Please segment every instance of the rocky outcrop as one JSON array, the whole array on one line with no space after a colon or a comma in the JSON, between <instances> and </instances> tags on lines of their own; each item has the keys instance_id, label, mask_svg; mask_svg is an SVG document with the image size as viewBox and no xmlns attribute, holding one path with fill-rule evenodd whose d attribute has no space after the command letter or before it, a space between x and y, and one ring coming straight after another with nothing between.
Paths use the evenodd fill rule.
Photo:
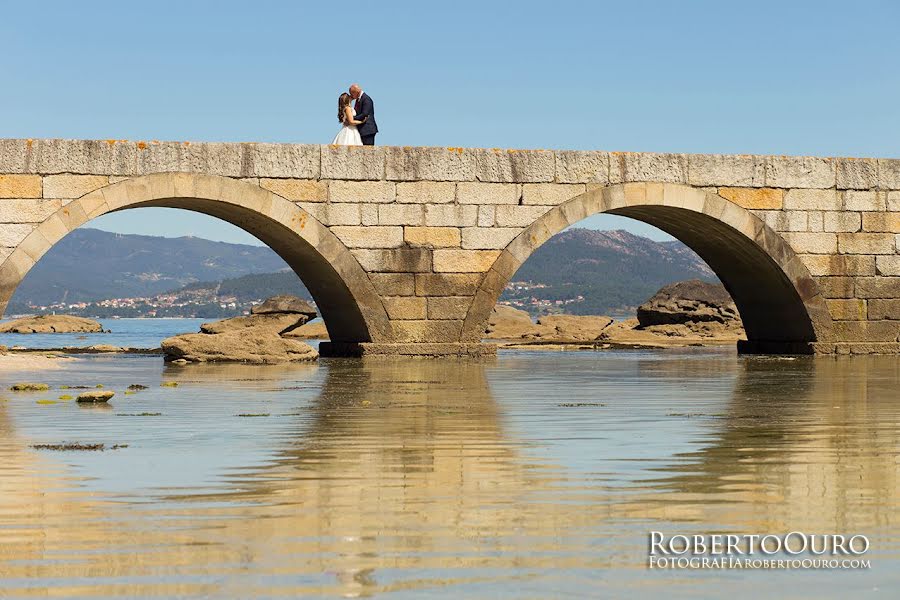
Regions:
<instances>
[{"instance_id":1,"label":"rocky outcrop","mask_svg":"<svg viewBox=\"0 0 900 600\"><path fill-rule=\"evenodd\" d=\"M736 306L722 284L705 282L697 279L693 279L664 286L646 302L637 308L637 318L641 327L664 325L684 325L690 328L701 323L716 323L721 325L740 324L740 318Z\"/></svg>"},{"instance_id":2,"label":"rocky outcrop","mask_svg":"<svg viewBox=\"0 0 900 600\"><path fill-rule=\"evenodd\" d=\"M496 305L490 315L484 338L489 339L499 339L504 340L519 339L526 335L537 333L537 329L529 314L525 311L504 305Z\"/></svg>"},{"instance_id":3,"label":"rocky outcrop","mask_svg":"<svg viewBox=\"0 0 900 600\"><path fill-rule=\"evenodd\" d=\"M319 357L315 349L303 342L286 336L316 316L315 309L301 299L291 296L276 296L255 307L248 316L241 316L201 325L200 333L178 335L165 340L160 344L167 361L272 363L315 360Z\"/></svg>"},{"instance_id":4,"label":"rocky outcrop","mask_svg":"<svg viewBox=\"0 0 900 600\"><path fill-rule=\"evenodd\" d=\"M96 391L92 391L84 392L78 395L76 401L79 403L104 403L109 401L114 395L113 391L98 390Z\"/></svg>"},{"instance_id":5,"label":"rocky outcrop","mask_svg":"<svg viewBox=\"0 0 900 600\"><path fill-rule=\"evenodd\" d=\"M41 333L103 333L104 331L100 323L91 319L66 315L39 315L39 316L19 318L0 325L0 333L18 333L22 334Z\"/></svg>"},{"instance_id":6,"label":"rocky outcrop","mask_svg":"<svg viewBox=\"0 0 900 600\"><path fill-rule=\"evenodd\" d=\"M605 316L553 315L539 317L537 324L537 333L524 335L525 339L540 339L544 341L563 342L585 342L594 340L613 322L612 318Z\"/></svg>"},{"instance_id":7,"label":"rocky outcrop","mask_svg":"<svg viewBox=\"0 0 900 600\"><path fill-rule=\"evenodd\" d=\"M314 322L310 322L286 332L282 334L285 337L289 337L305 339L313 339L326 340L330 338L326 327L324 321L316 321Z\"/></svg>"}]
</instances>

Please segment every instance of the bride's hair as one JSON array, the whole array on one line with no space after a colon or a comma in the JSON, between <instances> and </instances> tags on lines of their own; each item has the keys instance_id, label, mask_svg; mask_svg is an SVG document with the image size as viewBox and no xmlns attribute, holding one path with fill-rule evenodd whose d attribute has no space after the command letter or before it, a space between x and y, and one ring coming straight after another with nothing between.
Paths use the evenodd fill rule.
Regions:
<instances>
[{"instance_id":1,"label":"bride's hair","mask_svg":"<svg viewBox=\"0 0 900 600\"><path fill-rule=\"evenodd\" d=\"M343 123L345 118L345 109L350 103L352 99L349 93L342 93L338 100L338 118L339 122Z\"/></svg>"}]
</instances>

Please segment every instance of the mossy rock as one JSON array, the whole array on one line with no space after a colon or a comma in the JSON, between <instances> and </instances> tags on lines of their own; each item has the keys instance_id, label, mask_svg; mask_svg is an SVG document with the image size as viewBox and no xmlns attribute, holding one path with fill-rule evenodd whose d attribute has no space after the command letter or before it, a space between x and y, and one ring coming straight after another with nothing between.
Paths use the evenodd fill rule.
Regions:
<instances>
[{"instance_id":1,"label":"mossy rock","mask_svg":"<svg viewBox=\"0 0 900 600\"><path fill-rule=\"evenodd\" d=\"M48 384L38 383L17 383L10 387L10 391L46 391L50 389L50 387Z\"/></svg>"}]
</instances>

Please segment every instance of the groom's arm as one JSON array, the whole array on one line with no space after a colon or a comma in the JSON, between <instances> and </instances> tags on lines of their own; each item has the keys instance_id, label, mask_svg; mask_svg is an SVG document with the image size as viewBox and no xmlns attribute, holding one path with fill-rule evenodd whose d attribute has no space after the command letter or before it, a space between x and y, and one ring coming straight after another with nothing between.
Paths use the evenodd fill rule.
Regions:
<instances>
[{"instance_id":1,"label":"groom's arm","mask_svg":"<svg viewBox=\"0 0 900 600\"><path fill-rule=\"evenodd\" d=\"M374 112L374 105L370 97L365 96L362 103L361 110L362 112L357 115L357 118L367 118L372 116Z\"/></svg>"}]
</instances>

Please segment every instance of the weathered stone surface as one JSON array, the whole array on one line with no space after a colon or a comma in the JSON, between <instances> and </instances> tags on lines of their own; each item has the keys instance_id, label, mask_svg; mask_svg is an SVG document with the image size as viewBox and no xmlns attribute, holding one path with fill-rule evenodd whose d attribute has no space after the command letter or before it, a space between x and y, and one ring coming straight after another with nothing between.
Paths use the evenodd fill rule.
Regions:
<instances>
[{"instance_id":1,"label":"weathered stone surface","mask_svg":"<svg viewBox=\"0 0 900 600\"><path fill-rule=\"evenodd\" d=\"M396 202L401 203L436 204L449 203L455 201L456 191L456 184L451 182L419 181L414 182L406 182L398 183L396 187Z\"/></svg>"},{"instance_id":2,"label":"weathered stone surface","mask_svg":"<svg viewBox=\"0 0 900 600\"><path fill-rule=\"evenodd\" d=\"M425 225L432 227L453 227L476 226L478 206L470 205L462 206L453 204L451 205L426 205L425 210Z\"/></svg>"},{"instance_id":3,"label":"weathered stone surface","mask_svg":"<svg viewBox=\"0 0 900 600\"><path fill-rule=\"evenodd\" d=\"M894 298L888 299L874 299L868 300L868 319L873 320L900 320L900 299Z\"/></svg>"},{"instance_id":4,"label":"weathered stone surface","mask_svg":"<svg viewBox=\"0 0 900 600\"><path fill-rule=\"evenodd\" d=\"M406 321L397 321L393 322L396 340L400 342L419 342L442 343L459 341L463 322L459 320L410 320Z\"/></svg>"},{"instance_id":5,"label":"weathered stone surface","mask_svg":"<svg viewBox=\"0 0 900 600\"><path fill-rule=\"evenodd\" d=\"M253 328L216 334L197 333L174 336L161 341L161 347L166 356L166 360L185 360L189 362L243 362L261 364L304 361L315 361L319 354L310 346L296 339L282 337L273 333Z\"/></svg>"},{"instance_id":6,"label":"weathered stone surface","mask_svg":"<svg viewBox=\"0 0 900 600\"><path fill-rule=\"evenodd\" d=\"M784 191L779 189L767 188L759 188L723 187L718 189L718 194L727 199L744 208L751 209L774 209L778 210L783 207Z\"/></svg>"},{"instance_id":7,"label":"weathered stone surface","mask_svg":"<svg viewBox=\"0 0 900 600\"><path fill-rule=\"evenodd\" d=\"M349 248L397 248L403 245L403 228L399 226L332 226L331 231Z\"/></svg>"},{"instance_id":8,"label":"weathered stone surface","mask_svg":"<svg viewBox=\"0 0 900 600\"><path fill-rule=\"evenodd\" d=\"M43 333L102 333L103 329L100 323L91 319L67 315L41 315L32 317L24 317L0 324L0 333L16 333L20 334Z\"/></svg>"},{"instance_id":9,"label":"weathered stone surface","mask_svg":"<svg viewBox=\"0 0 900 600\"><path fill-rule=\"evenodd\" d=\"M319 319L318 321L310 322L284 333L282 337L305 339L314 339L325 340L329 339L329 335L325 323Z\"/></svg>"},{"instance_id":10,"label":"weathered stone surface","mask_svg":"<svg viewBox=\"0 0 900 600\"><path fill-rule=\"evenodd\" d=\"M866 158L834 158L836 170L836 185L837 189L874 189L878 187L878 167L876 159Z\"/></svg>"},{"instance_id":11,"label":"weathered stone surface","mask_svg":"<svg viewBox=\"0 0 900 600\"><path fill-rule=\"evenodd\" d=\"M43 178L43 197L48 198L69 199L78 198L90 192L98 189L108 184L108 176L102 175L50 175Z\"/></svg>"},{"instance_id":12,"label":"weathered stone surface","mask_svg":"<svg viewBox=\"0 0 900 600\"><path fill-rule=\"evenodd\" d=\"M510 340L523 338L524 336L537 333L537 328L530 316L526 311L509 306L498 304L492 309L483 338L490 339Z\"/></svg>"},{"instance_id":13,"label":"weathered stone surface","mask_svg":"<svg viewBox=\"0 0 900 600\"><path fill-rule=\"evenodd\" d=\"M338 225L354 225L367 224L372 225L377 224L377 205L364 205L356 203L304 203L297 204L302 208L308 212L315 218L324 224L329 226ZM376 211L374 220L369 223L363 223L362 218L362 208L368 206L372 207Z\"/></svg>"},{"instance_id":14,"label":"weathered stone surface","mask_svg":"<svg viewBox=\"0 0 900 600\"><path fill-rule=\"evenodd\" d=\"M764 179L764 165L757 156L747 155L728 155L700 154L702 155L688 155L688 183L697 186L731 186L738 187L747 186L758 187L763 185Z\"/></svg>"},{"instance_id":15,"label":"weathered stone surface","mask_svg":"<svg viewBox=\"0 0 900 600\"><path fill-rule=\"evenodd\" d=\"M875 257L877 272L878 275L896 276L900 276L900 255L881 255L876 257ZM864 275L876 275L875 271L868 273L860 273Z\"/></svg>"},{"instance_id":16,"label":"weathered stone surface","mask_svg":"<svg viewBox=\"0 0 900 600\"><path fill-rule=\"evenodd\" d=\"M420 180L443 181L471 181L475 179L476 165L475 151L470 149L456 148L424 147L386 147L386 179L401 181Z\"/></svg>"},{"instance_id":17,"label":"weathered stone surface","mask_svg":"<svg viewBox=\"0 0 900 600\"><path fill-rule=\"evenodd\" d=\"M521 194L521 186L517 184L467 182L457 184L457 202L460 204L518 204Z\"/></svg>"},{"instance_id":18,"label":"weathered stone surface","mask_svg":"<svg viewBox=\"0 0 900 600\"><path fill-rule=\"evenodd\" d=\"M875 257L858 255L814 255L804 254L799 256L813 276L840 276L875 275Z\"/></svg>"},{"instance_id":19,"label":"weathered stone surface","mask_svg":"<svg viewBox=\"0 0 900 600\"><path fill-rule=\"evenodd\" d=\"M878 188L884 190L900 190L900 159L878 159Z\"/></svg>"},{"instance_id":20,"label":"weathered stone surface","mask_svg":"<svg viewBox=\"0 0 900 600\"><path fill-rule=\"evenodd\" d=\"M425 206L414 204L386 204L378 206L378 223L381 225L391 225L420 226L424 224L424 220Z\"/></svg>"},{"instance_id":21,"label":"weathered stone surface","mask_svg":"<svg viewBox=\"0 0 900 600\"><path fill-rule=\"evenodd\" d=\"M861 214L857 212L827 211L823 213L823 230L826 232L853 232L860 231L862 225Z\"/></svg>"},{"instance_id":22,"label":"weathered stone surface","mask_svg":"<svg viewBox=\"0 0 900 600\"><path fill-rule=\"evenodd\" d=\"M555 157L553 152L541 150L517 150L479 149L476 152L476 176L478 181L487 182L553 182L555 175Z\"/></svg>"},{"instance_id":23,"label":"weathered stone surface","mask_svg":"<svg viewBox=\"0 0 900 600\"><path fill-rule=\"evenodd\" d=\"M106 390L93 390L80 393L77 397L75 402L82 403L105 403L115 396L115 392Z\"/></svg>"},{"instance_id":24,"label":"weathered stone surface","mask_svg":"<svg viewBox=\"0 0 900 600\"><path fill-rule=\"evenodd\" d=\"M807 232L785 232L784 237L793 250L798 253L819 254L833 254L837 252L837 240L838 234L831 233Z\"/></svg>"},{"instance_id":25,"label":"weathered stone surface","mask_svg":"<svg viewBox=\"0 0 900 600\"><path fill-rule=\"evenodd\" d=\"M477 226L482 227L490 227L496 225L496 207L491 205L483 205L478 207Z\"/></svg>"},{"instance_id":26,"label":"weathered stone surface","mask_svg":"<svg viewBox=\"0 0 900 600\"><path fill-rule=\"evenodd\" d=\"M687 155L680 154L636 153L626 152L628 153L613 153L610 158L614 162L618 162L623 182L659 182L688 183L688 164Z\"/></svg>"},{"instance_id":27,"label":"weathered stone surface","mask_svg":"<svg viewBox=\"0 0 900 600\"><path fill-rule=\"evenodd\" d=\"M854 298L855 284L856 278L848 276L829 276L818 278L816 282L823 296L828 299L841 298Z\"/></svg>"},{"instance_id":28,"label":"weathered stone surface","mask_svg":"<svg viewBox=\"0 0 900 600\"><path fill-rule=\"evenodd\" d=\"M415 294L421 296L473 296L477 290L482 278L482 273L420 273L415 275Z\"/></svg>"},{"instance_id":29,"label":"weathered stone surface","mask_svg":"<svg viewBox=\"0 0 900 600\"><path fill-rule=\"evenodd\" d=\"M723 323L738 322L740 318L735 305L724 286L695 279L674 283L662 288L647 301L638 307L637 316L640 326L683 324L690 322L714 322Z\"/></svg>"},{"instance_id":30,"label":"weathered stone surface","mask_svg":"<svg viewBox=\"0 0 900 600\"><path fill-rule=\"evenodd\" d=\"M307 301L296 296L284 294L274 296L251 308L251 315L285 314L296 315L300 315L306 318L306 321L316 318L317 312L315 308Z\"/></svg>"},{"instance_id":31,"label":"weathered stone surface","mask_svg":"<svg viewBox=\"0 0 900 600\"><path fill-rule=\"evenodd\" d=\"M500 254L500 250L473 250L451 249L434 249L434 272L455 272L459 273L472 272L484 272L488 270Z\"/></svg>"},{"instance_id":32,"label":"weathered stone surface","mask_svg":"<svg viewBox=\"0 0 900 600\"><path fill-rule=\"evenodd\" d=\"M377 293L382 296L386 296L415 295L415 275L411 273L370 273L369 277Z\"/></svg>"},{"instance_id":33,"label":"weathered stone surface","mask_svg":"<svg viewBox=\"0 0 900 600\"><path fill-rule=\"evenodd\" d=\"M522 187L522 196L523 204L528 205L549 205L556 206L585 192L586 188L581 184L524 184Z\"/></svg>"},{"instance_id":34,"label":"weathered stone surface","mask_svg":"<svg viewBox=\"0 0 900 600\"><path fill-rule=\"evenodd\" d=\"M862 214L862 230L868 232L881 232L900 233L900 212L895 213L877 212L867 212Z\"/></svg>"},{"instance_id":35,"label":"weathered stone surface","mask_svg":"<svg viewBox=\"0 0 900 600\"><path fill-rule=\"evenodd\" d=\"M374 181L330 181L329 186L329 201L334 202L374 202L378 203L393 202L395 198L395 186L394 182Z\"/></svg>"},{"instance_id":36,"label":"weathered stone surface","mask_svg":"<svg viewBox=\"0 0 900 600\"><path fill-rule=\"evenodd\" d=\"M384 178L385 170L385 147L379 146L348 146L331 145L321 147L321 175L322 179L347 180L380 180Z\"/></svg>"},{"instance_id":37,"label":"weathered stone surface","mask_svg":"<svg viewBox=\"0 0 900 600\"><path fill-rule=\"evenodd\" d=\"M826 303L833 319L840 320L865 320L867 317L867 309L866 300L862 299L828 299Z\"/></svg>"},{"instance_id":38,"label":"weathered stone surface","mask_svg":"<svg viewBox=\"0 0 900 600\"><path fill-rule=\"evenodd\" d=\"M302 202L325 202L327 199L328 189L325 182L316 180L300 179L283 179L259 178L259 186L276 194L288 200Z\"/></svg>"},{"instance_id":39,"label":"weathered stone surface","mask_svg":"<svg viewBox=\"0 0 900 600\"><path fill-rule=\"evenodd\" d=\"M252 144L247 147L248 154L247 158L252 166L247 172L242 172L241 175L268 178L318 179L320 175L320 168L322 147L315 145L283 144L261 144ZM152 172L164 171L168 169L154 168Z\"/></svg>"},{"instance_id":40,"label":"weathered stone surface","mask_svg":"<svg viewBox=\"0 0 900 600\"><path fill-rule=\"evenodd\" d=\"M419 320L427 318L427 303L425 297L411 296L386 296L383 299L389 318L397 320Z\"/></svg>"},{"instance_id":41,"label":"weathered stone surface","mask_svg":"<svg viewBox=\"0 0 900 600\"><path fill-rule=\"evenodd\" d=\"M42 198L42 181L40 176L34 175L4 175L0 174L0 198Z\"/></svg>"},{"instance_id":42,"label":"weathered stone surface","mask_svg":"<svg viewBox=\"0 0 900 600\"><path fill-rule=\"evenodd\" d=\"M310 318L307 315L289 314L265 314L233 317L213 322L201 324L200 331L204 334L218 334L249 329L267 332L276 335L284 333L307 322Z\"/></svg>"},{"instance_id":43,"label":"weathered stone surface","mask_svg":"<svg viewBox=\"0 0 900 600\"><path fill-rule=\"evenodd\" d=\"M609 183L609 153L597 151L556 151L556 180L560 183L598 183L604 185Z\"/></svg>"},{"instance_id":44,"label":"weathered stone surface","mask_svg":"<svg viewBox=\"0 0 900 600\"><path fill-rule=\"evenodd\" d=\"M803 210L816 210L837 211L842 210L842 201L839 193L833 190L797 189L791 189L784 195L783 206L786 209Z\"/></svg>"},{"instance_id":45,"label":"weathered stone surface","mask_svg":"<svg viewBox=\"0 0 900 600\"><path fill-rule=\"evenodd\" d=\"M883 192L850 190L843 193L844 197L844 209L854 211L880 211L885 210L886 202L886 194Z\"/></svg>"},{"instance_id":46,"label":"weathered stone surface","mask_svg":"<svg viewBox=\"0 0 900 600\"><path fill-rule=\"evenodd\" d=\"M566 342L588 342L597 339L601 334L613 321L610 317L600 316L554 315L538 317L534 332L526 333L522 336L526 339L539 339L543 341Z\"/></svg>"},{"instance_id":47,"label":"weathered stone surface","mask_svg":"<svg viewBox=\"0 0 900 600\"><path fill-rule=\"evenodd\" d=\"M451 247L460 247L461 241L461 234L459 228L451 227L410 227L408 226L404 228L404 240L410 247L428 247L432 248Z\"/></svg>"},{"instance_id":48,"label":"weathered stone surface","mask_svg":"<svg viewBox=\"0 0 900 600\"><path fill-rule=\"evenodd\" d=\"M492 227L488 228L480 227L469 227L462 229L462 248L467 249L503 249L517 235L523 230L520 228L514 228Z\"/></svg>"},{"instance_id":49,"label":"weathered stone surface","mask_svg":"<svg viewBox=\"0 0 900 600\"><path fill-rule=\"evenodd\" d=\"M445 296L443 297L427 297L427 318L430 320L464 320L468 310L472 302L472 296Z\"/></svg>"},{"instance_id":50,"label":"weathered stone surface","mask_svg":"<svg viewBox=\"0 0 900 600\"><path fill-rule=\"evenodd\" d=\"M0 199L0 223L39 223L43 221L59 209L62 205L62 201L54 199L45 200L35 199Z\"/></svg>"},{"instance_id":51,"label":"weathered stone surface","mask_svg":"<svg viewBox=\"0 0 900 600\"><path fill-rule=\"evenodd\" d=\"M838 251L842 254L894 254L896 251L895 239L893 234L885 233L840 233L838 236Z\"/></svg>"},{"instance_id":52,"label":"weathered stone surface","mask_svg":"<svg viewBox=\"0 0 900 600\"><path fill-rule=\"evenodd\" d=\"M494 208L496 225L500 227L526 227L532 224L542 215L552 209L552 207L545 206L499 205Z\"/></svg>"},{"instance_id":53,"label":"weathered stone surface","mask_svg":"<svg viewBox=\"0 0 900 600\"><path fill-rule=\"evenodd\" d=\"M397 248L388 250L375 250L357 249L351 251L359 262L363 269L370 273L378 272L409 273L430 272L432 265L431 249L419 248Z\"/></svg>"},{"instance_id":54,"label":"weathered stone surface","mask_svg":"<svg viewBox=\"0 0 900 600\"><path fill-rule=\"evenodd\" d=\"M782 188L813 188L818 189L835 187L835 167L831 158L805 157L770 156L764 157L765 173L765 185L769 187Z\"/></svg>"},{"instance_id":55,"label":"weathered stone surface","mask_svg":"<svg viewBox=\"0 0 900 600\"><path fill-rule=\"evenodd\" d=\"M854 292L856 297L861 298L884 298L888 299L900 297L900 277L887 276L889 277L864 277L856 278Z\"/></svg>"}]
</instances>

